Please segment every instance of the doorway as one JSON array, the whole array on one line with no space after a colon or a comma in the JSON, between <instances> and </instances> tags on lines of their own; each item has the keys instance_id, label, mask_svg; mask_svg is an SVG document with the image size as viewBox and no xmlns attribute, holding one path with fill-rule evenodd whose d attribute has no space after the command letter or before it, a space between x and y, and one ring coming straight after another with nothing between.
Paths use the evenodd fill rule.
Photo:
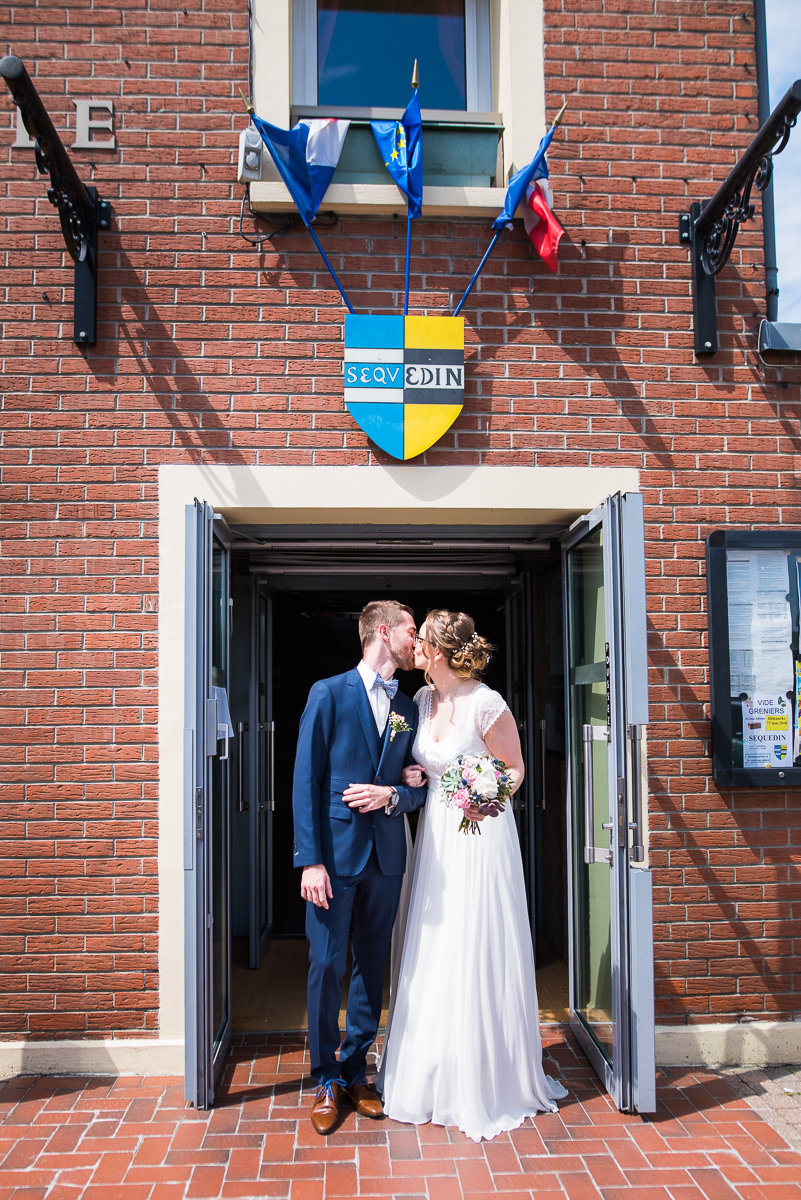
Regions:
<instances>
[{"instance_id":1,"label":"doorway","mask_svg":"<svg viewBox=\"0 0 801 1200\"><path fill-rule=\"evenodd\" d=\"M359 661L357 618L366 601L382 596L405 600L421 619L431 606L468 610L497 648L486 682L504 695L518 724L527 776L512 805L520 842L544 1021L567 1019L619 1108L652 1111L654 1089L651 883L645 834L642 742L647 714L643 505L638 493L618 493L575 522L556 543L531 528L460 527L301 526L228 525L206 504L187 507L187 656L184 798L187 949L187 1097L203 1108L211 1104L229 1033L304 1028L306 947L292 848L291 784L298 724L312 682L349 669ZM402 689L412 696L422 681L401 676Z\"/></svg>"},{"instance_id":2,"label":"doorway","mask_svg":"<svg viewBox=\"0 0 801 1200\"><path fill-rule=\"evenodd\" d=\"M515 591L529 574L531 595L537 591L539 576L560 578L558 550L547 543L483 561L484 576L448 578L442 571L463 565L434 560L430 547L418 550L431 570L424 575L397 579L397 569L408 570L409 547L396 544L380 551L383 562L377 563L371 547L364 547L359 561L330 561L334 551L322 546L288 565L290 571L321 569L319 575L279 574L293 552L287 547L268 553L234 550L232 557L232 718L236 729L244 719L258 649L246 645L255 627L251 608L269 603L272 643L268 650L277 770L271 799L269 851L271 859L262 884L271 894L272 923L257 964L248 954L253 943L248 895L249 869L250 795L246 794L244 811L235 812L232 828L232 1029L236 1032L305 1030L308 951L305 935L305 904L299 896L299 874L292 864L292 771L300 718L313 682L354 668L361 656L357 620L365 603L382 595L410 604L419 624L432 606L469 611L479 629L496 648L484 682L506 697L510 696L510 637ZM517 825L526 848L526 871L536 948L541 1021L567 1022L566 871L556 872L549 865L554 846L566 847L564 803L553 803L542 830L556 839L544 856L540 841L539 764L530 763L529 789L517 797ZM561 647L561 604L555 602L546 618L560 628L543 627L543 644ZM411 697L425 683L420 671L397 674L401 691ZM562 887L556 920L549 914L552 887ZM251 775L245 762L231 764L238 777ZM249 736L238 740L236 754L248 755ZM536 679L525 679L522 692L538 693ZM565 754L552 735L551 758ZM525 742L527 714L520 712L521 739ZM391 574L376 578L375 569L389 565ZM539 659L540 649L532 646L531 666ZM565 771L552 763L555 781ZM540 753L541 736L534 738L535 753ZM539 896L550 896L548 905L538 903Z\"/></svg>"}]
</instances>

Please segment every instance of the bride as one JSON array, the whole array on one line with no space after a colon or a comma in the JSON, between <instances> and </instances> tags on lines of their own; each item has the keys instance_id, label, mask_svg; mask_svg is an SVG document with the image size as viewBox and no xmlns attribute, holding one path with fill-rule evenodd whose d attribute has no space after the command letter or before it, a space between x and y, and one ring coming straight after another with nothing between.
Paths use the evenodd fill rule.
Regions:
<instances>
[{"instance_id":1,"label":"bride","mask_svg":"<svg viewBox=\"0 0 801 1200\"><path fill-rule=\"evenodd\" d=\"M533 953L519 843L510 804L497 817L485 819L475 808L467 811L482 836L459 834L460 810L442 805L437 790L443 770L460 754L490 754L507 764L516 791L522 782L524 770L516 722L501 696L479 681L493 648L475 632L473 620L463 612L430 611L416 640L415 666L425 669L429 684L414 696L421 714L412 754L419 767L406 768L404 783L417 787L427 775L429 792L417 831L400 968L379 1077L386 1115L398 1121L456 1126L475 1142L515 1128L539 1111L556 1111L555 1099L568 1095L564 1088L543 1073Z\"/></svg>"}]
</instances>

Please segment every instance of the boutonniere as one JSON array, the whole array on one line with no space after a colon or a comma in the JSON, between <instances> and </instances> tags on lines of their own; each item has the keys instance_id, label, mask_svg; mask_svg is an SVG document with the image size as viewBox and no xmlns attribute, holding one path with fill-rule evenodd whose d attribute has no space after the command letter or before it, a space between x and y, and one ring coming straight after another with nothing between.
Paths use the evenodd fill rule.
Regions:
<instances>
[{"instance_id":1,"label":"boutonniere","mask_svg":"<svg viewBox=\"0 0 801 1200\"><path fill-rule=\"evenodd\" d=\"M404 719L401 714L393 711L389 715L388 721L390 728L390 741L392 742L397 734L403 732L411 732L411 727Z\"/></svg>"}]
</instances>

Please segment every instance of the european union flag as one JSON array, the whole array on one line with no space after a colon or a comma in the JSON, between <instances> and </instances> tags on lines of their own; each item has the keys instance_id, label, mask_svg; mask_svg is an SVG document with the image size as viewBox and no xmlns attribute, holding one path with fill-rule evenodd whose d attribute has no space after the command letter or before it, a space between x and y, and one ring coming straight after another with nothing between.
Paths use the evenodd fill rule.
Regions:
<instances>
[{"instance_id":1,"label":"european union flag","mask_svg":"<svg viewBox=\"0 0 801 1200\"><path fill-rule=\"evenodd\" d=\"M407 198L408 214L414 219L422 215L423 172L422 151L422 125L417 88L414 88L412 97L400 121L371 121L372 128L387 169L399 188Z\"/></svg>"}]
</instances>

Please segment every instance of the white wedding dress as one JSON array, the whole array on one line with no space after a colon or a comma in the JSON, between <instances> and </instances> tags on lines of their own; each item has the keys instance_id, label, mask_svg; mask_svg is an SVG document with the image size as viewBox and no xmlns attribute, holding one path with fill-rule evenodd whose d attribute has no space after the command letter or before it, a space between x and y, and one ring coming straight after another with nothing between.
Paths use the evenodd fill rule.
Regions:
<instances>
[{"instance_id":1,"label":"white wedding dress","mask_svg":"<svg viewBox=\"0 0 801 1200\"><path fill-rule=\"evenodd\" d=\"M414 696L421 715L412 755L430 776L427 800L420 818L410 872L408 908L378 1084L383 1088L384 1110L395 1121L456 1126L475 1142L515 1128L539 1111L556 1111L555 1099L568 1095L563 1086L543 1074L533 953L520 848L511 806L481 823L481 836L458 833L461 811L441 803L437 790L443 770L460 754L488 754L483 735L507 707L500 695L481 683L470 695L450 736L437 743L430 736L431 689L423 688Z\"/></svg>"}]
</instances>

